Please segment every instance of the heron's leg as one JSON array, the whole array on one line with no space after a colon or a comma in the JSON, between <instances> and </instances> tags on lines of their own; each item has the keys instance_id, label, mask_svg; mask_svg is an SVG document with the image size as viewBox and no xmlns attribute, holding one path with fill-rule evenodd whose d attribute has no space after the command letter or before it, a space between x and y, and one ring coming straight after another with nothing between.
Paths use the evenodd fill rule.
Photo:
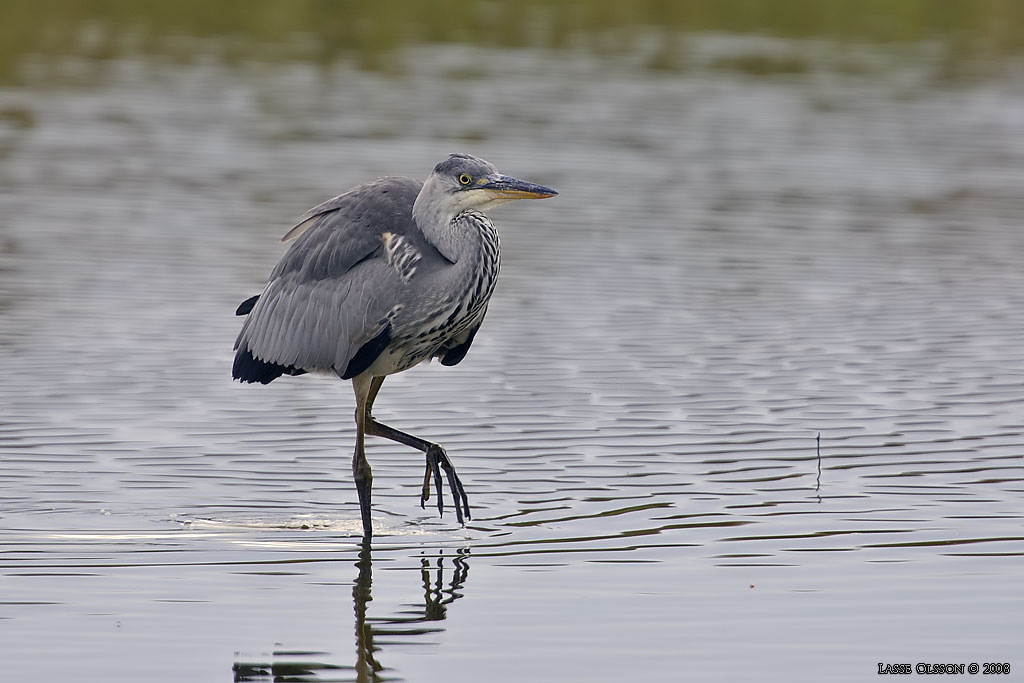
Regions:
<instances>
[{"instance_id":1,"label":"heron's leg","mask_svg":"<svg viewBox=\"0 0 1024 683\"><path fill-rule=\"evenodd\" d=\"M421 497L421 508L430 497L430 483L432 473L437 493L437 502L439 514L443 515L442 480L442 469L446 475L453 498L458 522L464 525L464 519L471 519L467 496L453 464L442 446L428 441L386 425L373 418L371 413L372 405L383 383L385 376L372 378L367 397L365 415L365 434L387 438L419 450L426 454L426 466Z\"/></svg>"},{"instance_id":2,"label":"heron's leg","mask_svg":"<svg viewBox=\"0 0 1024 683\"><path fill-rule=\"evenodd\" d=\"M368 416L372 415L372 407L375 400L386 377L387 376L381 376L377 377L372 377L370 388L366 402L366 411Z\"/></svg>"},{"instance_id":3,"label":"heron's leg","mask_svg":"<svg viewBox=\"0 0 1024 683\"><path fill-rule=\"evenodd\" d=\"M437 493L437 505L439 512L443 516L442 469L447 477L452 494L457 517L460 524L465 523L465 519L471 519L470 509L464 487L451 461L444 448L438 444L427 441L384 424L368 416L365 423L366 435L381 436L417 449L426 455L426 466L420 506L424 506L430 495L430 479L432 473Z\"/></svg>"},{"instance_id":4,"label":"heron's leg","mask_svg":"<svg viewBox=\"0 0 1024 683\"><path fill-rule=\"evenodd\" d=\"M371 378L361 375L353 378L353 386L356 397L356 412L355 417L357 430L355 450L352 463L353 474L359 500L364 539L368 539L372 537L371 507L372 470L365 456L365 437L369 403L368 399L371 391Z\"/></svg>"}]
</instances>

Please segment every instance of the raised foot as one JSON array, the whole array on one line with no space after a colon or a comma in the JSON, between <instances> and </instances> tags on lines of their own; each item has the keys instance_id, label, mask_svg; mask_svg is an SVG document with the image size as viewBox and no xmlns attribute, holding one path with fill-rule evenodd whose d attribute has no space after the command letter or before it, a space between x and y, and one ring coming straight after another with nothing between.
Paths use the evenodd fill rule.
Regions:
<instances>
[{"instance_id":1,"label":"raised foot","mask_svg":"<svg viewBox=\"0 0 1024 683\"><path fill-rule=\"evenodd\" d=\"M437 504L439 515L443 516L444 507L443 502L441 469L446 473L453 500L458 522L464 525L466 520L471 519L467 496L453 464L442 447L432 443L426 453L426 466L423 487L421 495L421 507L425 507L426 502L430 496L430 487L432 474L437 493Z\"/></svg>"}]
</instances>

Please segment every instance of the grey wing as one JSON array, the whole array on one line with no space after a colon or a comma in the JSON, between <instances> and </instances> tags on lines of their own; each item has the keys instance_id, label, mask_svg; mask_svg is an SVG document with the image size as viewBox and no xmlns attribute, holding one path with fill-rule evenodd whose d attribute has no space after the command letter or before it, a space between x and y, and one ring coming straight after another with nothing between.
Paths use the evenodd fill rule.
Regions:
<instances>
[{"instance_id":1,"label":"grey wing","mask_svg":"<svg viewBox=\"0 0 1024 683\"><path fill-rule=\"evenodd\" d=\"M302 216L300 222L295 225L281 238L281 242L287 242L298 237L313 225L317 225L324 215L338 211L344 212L352 205L359 204L361 196L367 193L368 188L379 186L384 181L391 181L393 178L384 178L374 183L359 186L324 202L306 211Z\"/></svg>"},{"instance_id":2,"label":"grey wing","mask_svg":"<svg viewBox=\"0 0 1024 683\"><path fill-rule=\"evenodd\" d=\"M397 272L384 259L382 237L384 233L404 234L416 230L410 213L421 184L408 178L385 178L359 187L314 209L303 223L308 223L275 268L263 293L252 307L236 341L236 378L246 380L244 367L239 371L239 359L251 358L262 373L268 364L279 370L269 379L298 370L332 370L342 373L362 345L378 336L388 323L388 316L399 300L402 282ZM264 381L265 373L249 381Z\"/></svg>"}]
</instances>

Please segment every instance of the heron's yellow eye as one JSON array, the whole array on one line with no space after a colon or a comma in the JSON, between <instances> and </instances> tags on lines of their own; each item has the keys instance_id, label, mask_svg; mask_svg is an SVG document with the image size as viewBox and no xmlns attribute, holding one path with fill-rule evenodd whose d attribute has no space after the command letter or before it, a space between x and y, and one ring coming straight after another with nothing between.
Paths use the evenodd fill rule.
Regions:
<instances>
[{"instance_id":1,"label":"heron's yellow eye","mask_svg":"<svg viewBox=\"0 0 1024 683\"><path fill-rule=\"evenodd\" d=\"M467 174L464 173L459 175L459 181L461 185L466 186L472 182L472 178Z\"/></svg>"}]
</instances>

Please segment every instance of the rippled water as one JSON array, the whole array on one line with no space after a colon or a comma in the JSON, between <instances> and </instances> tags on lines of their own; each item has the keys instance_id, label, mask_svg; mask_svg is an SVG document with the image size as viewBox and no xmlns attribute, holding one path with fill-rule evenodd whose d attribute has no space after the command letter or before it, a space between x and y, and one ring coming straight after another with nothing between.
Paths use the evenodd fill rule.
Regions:
<instances>
[{"instance_id":1,"label":"rippled water","mask_svg":"<svg viewBox=\"0 0 1024 683\"><path fill-rule=\"evenodd\" d=\"M927 50L867 75L825 71L762 77L712 70L663 73L577 53L428 47L409 51L407 74L390 76L334 67L162 63L159 59L115 61L90 87L8 88L0 96L0 467L0 639L5 680L559 680L864 680L876 676L877 662L1011 662L1020 678L1024 477L1024 271L1024 91L1018 70L975 83L936 83ZM465 363L456 368L422 367L388 380L375 409L379 418L447 445L467 486L475 518L465 529L417 504L423 457L388 441L371 440L377 535L372 552L359 548L358 508L349 473L353 401L347 383L302 376L257 388L230 383L235 304L258 290L282 249L277 240L302 210L358 182L391 172L420 176L455 149L480 154L508 173L558 188L558 199L501 208L504 271L486 323ZM745 47L747 40L717 36L701 43L711 52Z\"/></svg>"}]
</instances>

